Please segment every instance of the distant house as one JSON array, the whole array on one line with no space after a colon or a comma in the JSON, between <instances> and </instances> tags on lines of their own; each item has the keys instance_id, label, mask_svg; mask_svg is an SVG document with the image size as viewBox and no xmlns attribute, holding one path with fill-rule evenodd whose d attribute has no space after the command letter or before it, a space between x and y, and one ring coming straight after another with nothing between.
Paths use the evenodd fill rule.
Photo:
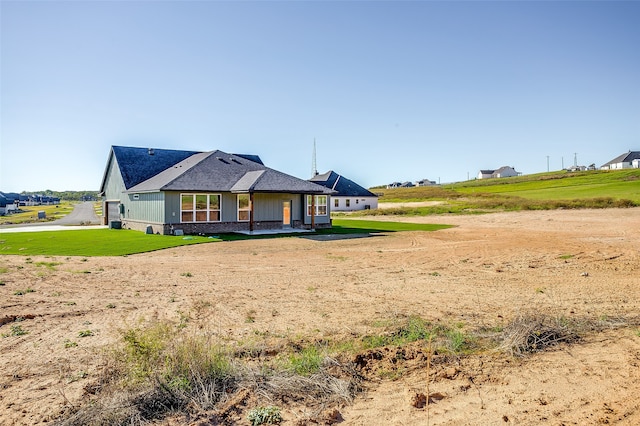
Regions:
<instances>
[{"instance_id":1,"label":"distant house","mask_svg":"<svg viewBox=\"0 0 640 426\"><path fill-rule=\"evenodd\" d=\"M503 166L498 169L494 170L481 170L476 178L480 179L497 178L517 176L521 174L512 167L508 166Z\"/></svg>"},{"instance_id":2,"label":"distant house","mask_svg":"<svg viewBox=\"0 0 640 426\"><path fill-rule=\"evenodd\" d=\"M10 214L18 210L20 203L20 199L21 195L16 193L8 193L0 192L0 215Z\"/></svg>"},{"instance_id":3,"label":"distant house","mask_svg":"<svg viewBox=\"0 0 640 426\"><path fill-rule=\"evenodd\" d=\"M565 170L569 172L586 171L591 171L596 169L594 164L592 164L588 166L580 165L573 165L566 168Z\"/></svg>"},{"instance_id":4,"label":"distant house","mask_svg":"<svg viewBox=\"0 0 640 426\"><path fill-rule=\"evenodd\" d=\"M103 198L103 223L125 228L163 234L204 234L272 229L309 228L325 228L331 226L330 211L330 189L266 167L257 155L229 154L218 150L205 152L114 146L110 150L99 193Z\"/></svg>"},{"instance_id":5,"label":"distant house","mask_svg":"<svg viewBox=\"0 0 640 426\"><path fill-rule=\"evenodd\" d=\"M605 170L623 169L630 168L640 168L640 151L629 151L621 155L606 163L599 168Z\"/></svg>"},{"instance_id":6,"label":"distant house","mask_svg":"<svg viewBox=\"0 0 640 426\"><path fill-rule=\"evenodd\" d=\"M352 211L370 209L376 209L378 206L378 196L349 179L333 171L329 171L325 173L317 175L310 179L311 182L321 185L336 192L331 196L332 200L332 211Z\"/></svg>"},{"instance_id":7,"label":"distant house","mask_svg":"<svg viewBox=\"0 0 640 426\"><path fill-rule=\"evenodd\" d=\"M396 188L403 188L414 187L414 185L412 182L406 181L404 182L394 182L390 184L387 185L387 189Z\"/></svg>"},{"instance_id":8,"label":"distant house","mask_svg":"<svg viewBox=\"0 0 640 426\"><path fill-rule=\"evenodd\" d=\"M422 186L429 186L436 185L436 183L437 182L426 179L423 179L416 182L415 181L415 186L421 187Z\"/></svg>"}]
</instances>

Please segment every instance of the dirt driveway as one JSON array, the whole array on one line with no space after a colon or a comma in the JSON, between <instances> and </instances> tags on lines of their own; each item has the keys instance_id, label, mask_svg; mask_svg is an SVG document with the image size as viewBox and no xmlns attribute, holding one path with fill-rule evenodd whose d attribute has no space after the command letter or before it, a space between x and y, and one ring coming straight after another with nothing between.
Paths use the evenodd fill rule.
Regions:
<instances>
[{"instance_id":1,"label":"dirt driveway","mask_svg":"<svg viewBox=\"0 0 640 426\"><path fill-rule=\"evenodd\" d=\"M454 224L454 228L433 232L402 232L367 238L320 241L300 238L242 241L189 246L140 255L106 258L0 256L0 333L8 336L0 338L0 424L33 425L51 421L65 406L81 404L102 363L102 351L120 339L119 331L148 320L189 318L188 327L202 328L233 343L266 334L331 338L377 333L376 322L415 314L433 322L456 323L468 328L499 327L526 312L542 312L560 317L600 319L611 328L588 336L582 342L519 359L489 352L451 362L429 377L430 391L442 396L427 411L413 407L412 398L426 387L427 375L423 364L417 364L396 377L371 379L354 404L338 407L342 425L483 425L640 424L640 337L637 326L615 327L616 322L637 324L640 307L640 208L628 209L499 213L489 215L412 218L402 220ZM283 406L284 424L294 425L303 416L298 407ZM9 328L17 318L26 335L12 336ZM78 338L81 330L92 330L92 337ZM172 424L200 424L174 418Z\"/></svg>"}]
</instances>

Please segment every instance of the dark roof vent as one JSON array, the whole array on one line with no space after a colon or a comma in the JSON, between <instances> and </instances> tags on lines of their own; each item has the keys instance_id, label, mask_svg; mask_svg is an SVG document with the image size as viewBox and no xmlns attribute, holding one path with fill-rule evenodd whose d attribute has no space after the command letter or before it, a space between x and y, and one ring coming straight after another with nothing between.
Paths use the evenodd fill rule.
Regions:
<instances>
[{"instance_id":1,"label":"dark roof vent","mask_svg":"<svg viewBox=\"0 0 640 426\"><path fill-rule=\"evenodd\" d=\"M217 159L226 164L231 164L228 161L223 158L219 157L216 157Z\"/></svg>"},{"instance_id":2,"label":"dark roof vent","mask_svg":"<svg viewBox=\"0 0 640 426\"><path fill-rule=\"evenodd\" d=\"M237 164L241 165L242 163L240 162L236 159L235 158L231 158L231 161Z\"/></svg>"}]
</instances>

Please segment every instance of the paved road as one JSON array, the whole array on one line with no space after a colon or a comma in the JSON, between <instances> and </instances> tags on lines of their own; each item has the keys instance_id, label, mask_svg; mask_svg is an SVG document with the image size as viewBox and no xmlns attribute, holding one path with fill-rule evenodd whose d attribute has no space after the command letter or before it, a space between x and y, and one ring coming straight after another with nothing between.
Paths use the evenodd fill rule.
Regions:
<instances>
[{"instance_id":1,"label":"paved road","mask_svg":"<svg viewBox=\"0 0 640 426\"><path fill-rule=\"evenodd\" d=\"M93 202L82 202L84 203L77 204L72 212L63 218L48 223L54 225L67 225L100 224L100 221L98 217L95 213Z\"/></svg>"},{"instance_id":2,"label":"paved road","mask_svg":"<svg viewBox=\"0 0 640 426\"><path fill-rule=\"evenodd\" d=\"M7 232L16 232L42 230L64 229L70 229L71 226L90 225L100 225L100 220L95 213L93 202L84 202L76 205L73 211L64 217L55 221L24 224L0 225L0 230Z\"/></svg>"}]
</instances>

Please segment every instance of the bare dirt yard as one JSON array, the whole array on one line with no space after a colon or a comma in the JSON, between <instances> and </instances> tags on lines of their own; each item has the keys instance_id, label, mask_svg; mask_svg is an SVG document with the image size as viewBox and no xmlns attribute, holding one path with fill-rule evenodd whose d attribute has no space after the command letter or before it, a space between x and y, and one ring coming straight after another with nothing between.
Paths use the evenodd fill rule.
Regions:
<instances>
[{"instance_id":1,"label":"bare dirt yard","mask_svg":"<svg viewBox=\"0 0 640 426\"><path fill-rule=\"evenodd\" d=\"M329 416L315 418L295 401L263 401L258 394L240 402L237 412L224 421L230 424L248 424L245 411L253 404L273 404L282 407L283 424L402 425L531 425L640 424L640 208L626 209L497 213L487 215L405 218L400 220L453 224L454 228L432 232L401 232L361 238L320 241L299 237L203 244L138 255L105 258L0 256L0 425L54 424L60 413L92 400L91 387L104 367L107 350L122 341L122 330L155 320L183 321L187 330L205 329L230 344L266 336L287 336L291 339L334 339L380 333L379 323L415 315L435 323L458 324L466 330L501 329L520 316L544 314L559 318L588 320L603 326L570 343L561 343L545 350L517 357L491 349L441 360L435 355L428 369L424 341L402 350L388 346L360 357L359 367L364 378L363 389L352 402L338 405ZM212 413L189 417L174 416L156 423L170 425L216 424ZM416 396L431 395L430 405L416 403Z\"/></svg>"}]
</instances>

